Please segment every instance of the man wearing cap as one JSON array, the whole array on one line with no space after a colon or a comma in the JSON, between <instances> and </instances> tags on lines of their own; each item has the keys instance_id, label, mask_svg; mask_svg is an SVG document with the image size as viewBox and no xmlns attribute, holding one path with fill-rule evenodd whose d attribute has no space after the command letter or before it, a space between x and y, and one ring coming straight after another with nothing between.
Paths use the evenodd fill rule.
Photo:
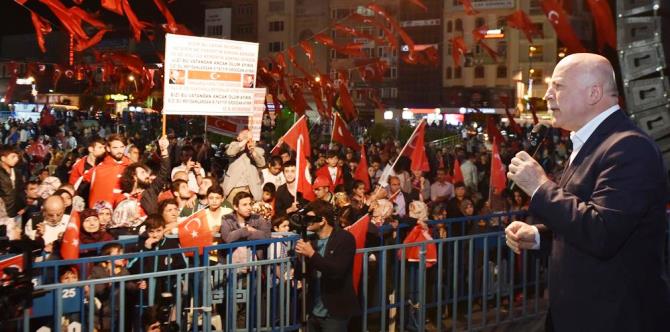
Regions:
<instances>
[{"instance_id":1,"label":"man wearing cap","mask_svg":"<svg viewBox=\"0 0 670 332\"><path fill-rule=\"evenodd\" d=\"M331 204L334 204L334 195L330 192L331 182L327 177L323 176L318 176L312 185L313 190L317 199L325 201Z\"/></svg>"}]
</instances>

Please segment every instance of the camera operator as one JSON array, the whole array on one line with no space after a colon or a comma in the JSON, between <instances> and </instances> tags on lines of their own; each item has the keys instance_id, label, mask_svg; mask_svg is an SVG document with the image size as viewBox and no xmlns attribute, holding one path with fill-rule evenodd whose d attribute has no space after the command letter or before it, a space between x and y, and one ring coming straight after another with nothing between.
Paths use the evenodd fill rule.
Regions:
<instances>
[{"instance_id":1,"label":"camera operator","mask_svg":"<svg viewBox=\"0 0 670 332\"><path fill-rule=\"evenodd\" d=\"M355 252L355 239L349 232L334 228L335 218L332 205L322 200L317 200L305 206L305 213L303 223L308 231L314 232L317 238L310 241L300 240L296 243L295 252L307 260L307 274L303 277L307 278L308 292L308 310L309 318L307 323L309 331L347 331L348 320L353 316L359 314L360 308L353 286L352 275L352 269Z\"/></svg>"}]
</instances>

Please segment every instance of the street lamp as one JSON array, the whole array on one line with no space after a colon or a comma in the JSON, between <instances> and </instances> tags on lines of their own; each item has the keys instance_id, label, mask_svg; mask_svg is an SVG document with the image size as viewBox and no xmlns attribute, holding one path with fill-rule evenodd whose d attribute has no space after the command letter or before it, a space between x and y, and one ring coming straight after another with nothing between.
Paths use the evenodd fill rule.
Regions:
<instances>
[{"instance_id":1,"label":"street lamp","mask_svg":"<svg viewBox=\"0 0 670 332\"><path fill-rule=\"evenodd\" d=\"M128 76L128 80L134 83L135 89L137 93L138 90L137 83L135 79L134 74L133 76L132 74Z\"/></svg>"},{"instance_id":2,"label":"street lamp","mask_svg":"<svg viewBox=\"0 0 670 332\"><path fill-rule=\"evenodd\" d=\"M387 120L394 120L395 137L398 138L399 136L399 132L400 118L396 116L394 116L394 111L390 110L386 110L384 113L384 119Z\"/></svg>"},{"instance_id":3,"label":"street lamp","mask_svg":"<svg viewBox=\"0 0 670 332\"><path fill-rule=\"evenodd\" d=\"M407 108L403 108L402 117L402 119L406 120L410 120L414 118L414 116L412 112Z\"/></svg>"}]
</instances>

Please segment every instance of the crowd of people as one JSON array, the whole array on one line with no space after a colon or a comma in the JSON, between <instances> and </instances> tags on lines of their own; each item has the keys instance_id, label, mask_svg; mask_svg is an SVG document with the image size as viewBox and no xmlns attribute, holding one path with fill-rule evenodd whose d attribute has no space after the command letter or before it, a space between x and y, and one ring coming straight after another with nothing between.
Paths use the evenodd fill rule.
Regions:
<instances>
[{"instance_id":1,"label":"crowd of people","mask_svg":"<svg viewBox=\"0 0 670 332\"><path fill-rule=\"evenodd\" d=\"M378 142L366 141L370 186L352 176L361 157L357 151L335 144L314 146L308 166L297 169L293 150L283 149L276 155L271 155L268 143L254 141L249 131L244 129L228 146L213 147L201 136L178 137L173 131L155 141L147 141L147 135L126 136L112 132L113 124L103 122L97 127L82 126L80 119L34 123L10 120L1 128L0 169L0 220L10 240L30 239L44 248L43 260L61 259L64 233L72 214L78 212L81 225L79 242L83 244L114 241L121 236L136 235L139 239L133 251L179 248L178 227L188 217L204 209L208 226L214 235L214 244L271 238L274 232L289 231L289 217L309 204L295 186L300 171L311 183L317 200L325 202L338 212L332 226L336 229L346 229L368 213L371 217L367 246L377 246L382 241L401 242L406 233L391 232L385 238L378 236L378 229L386 224L396 229L401 222L419 226L436 238L485 232L499 226L485 220L451 229L452 235L442 223L431 228L426 221L488 214L495 211L520 211L527 208L527 197L520 189L503 192L501 204L492 204L489 183L491 156L489 143L482 134L468 135L455 145L442 147L429 145L427 150L430 166L429 172L411 171L409 158L399 157L403 144L390 137ZM168 265L145 261L101 264L80 279L182 268L187 260L176 257ZM558 130L549 133L536 156L549 175L557 173L569 155L568 138ZM520 138L501 143L500 153L503 164L507 164L517 151L530 148L525 135L531 131L528 125ZM124 248L113 242L109 242L101 251L102 255L121 254ZM454 164L459 164L463 179L454 179ZM128 287L143 288L147 285L139 282ZM110 320L100 320L102 330ZM110 291L96 287L95 293ZM390 176L382 180L385 169ZM72 269L69 276L79 271Z\"/></svg>"}]
</instances>

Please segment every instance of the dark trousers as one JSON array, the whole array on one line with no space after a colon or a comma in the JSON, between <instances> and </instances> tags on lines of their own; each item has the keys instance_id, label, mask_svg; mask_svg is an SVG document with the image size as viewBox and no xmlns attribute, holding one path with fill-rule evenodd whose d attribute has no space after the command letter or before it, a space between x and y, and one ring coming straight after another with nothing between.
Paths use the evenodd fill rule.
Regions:
<instances>
[{"instance_id":1,"label":"dark trousers","mask_svg":"<svg viewBox=\"0 0 670 332\"><path fill-rule=\"evenodd\" d=\"M311 315L307 322L308 330L310 332L346 332L349 319L339 319L331 317L325 317L323 318Z\"/></svg>"}]
</instances>

